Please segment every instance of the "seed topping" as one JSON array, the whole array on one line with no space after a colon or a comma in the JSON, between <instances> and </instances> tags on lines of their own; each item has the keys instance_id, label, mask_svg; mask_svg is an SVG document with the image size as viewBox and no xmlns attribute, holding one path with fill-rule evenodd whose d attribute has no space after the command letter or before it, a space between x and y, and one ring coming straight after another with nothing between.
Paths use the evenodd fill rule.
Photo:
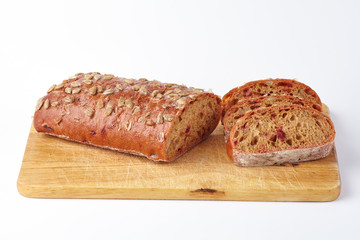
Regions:
<instances>
[{"instance_id":1,"label":"seed topping","mask_svg":"<svg viewBox=\"0 0 360 240\"><path fill-rule=\"evenodd\" d=\"M163 124L164 123L164 119L162 114L160 112L159 115L157 117L157 124Z\"/></svg>"},{"instance_id":2,"label":"seed topping","mask_svg":"<svg viewBox=\"0 0 360 240\"><path fill-rule=\"evenodd\" d=\"M49 99L46 99L44 103L44 108L47 109L49 108L50 104L50 103Z\"/></svg>"},{"instance_id":3,"label":"seed topping","mask_svg":"<svg viewBox=\"0 0 360 240\"><path fill-rule=\"evenodd\" d=\"M118 100L118 107L123 107L125 105L125 101L124 97L120 97Z\"/></svg>"},{"instance_id":4,"label":"seed topping","mask_svg":"<svg viewBox=\"0 0 360 240\"><path fill-rule=\"evenodd\" d=\"M93 96L96 95L97 91L97 87L95 86L91 87L89 90L89 94Z\"/></svg>"},{"instance_id":5,"label":"seed topping","mask_svg":"<svg viewBox=\"0 0 360 240\"><path fill-rule=\"evenodd\" d=\"M59 104L59 102L55 101L51 103L52 108L53 107L57 107Z\"/></svg>"},{"instance_id":6,"label":"seed topping","mask_svg":"<svg viewBox=\"0 0 360 240\"><path fill-rule=\"evenodd\" d=\"M97 108L99 108L100 109L104 107L104 103L102 99L99 99L97 102L97 106L96 104Z\"/></svg>"},{"instance_id":7,"label":"seed topping","mask_svg":"<svg viewBox=\"0 0 360 240\"><path fill-rule=\"evenodd\" d=\"M92 117L94 114L94 110L91 108L86 108L85 107L84 112L87 116Z\"/></svg>"},{"instance_id":8,"label":"seed topping","mask_svg":"<svg viewBox=\"0 0 360 240\"><path fill-rule=\"evenodd\" d=\"M111 80L114 76L115 75L109 74L105 74L103 79L106 80Z\"/></svg>"},{"instance_id":9,"label":"seed topping","mask_svg":"<svg viewBox=\"0 0 360 240\"><path fill-rule=\"evenodd\" d=\"M67 96L62 100L66 103L73 103L74 101L74 97L70 96Z\"/></svg>"},{"instance_id":10,"label":"seed topping","mask_svg":"<svg viewBox=\"0 0 360 240\"><path fill-rule=\"evenodd\" d=\"M110 95L114 93L114 89L110 88L108 89L103 92L103 95Z\"/></svg>"},{"instance_id":11,"label":"seed topping","mask_svg":"<svg viewBox=\"0 0 360 240\"><path fill-rule=\"evenodd\" d=\"M49 93L55 89L56 85L55 83L54 85L53 85L48 89L47 93Z\"/></svg>"},{"instance_id":12,"label":"seed topping","mask_svg":"<svg viewBox=\"0 0 360 240\"><path fill-rule=\"evenodd\" d=\"M80 92L81 90L81 88L75 88L73 89L72 90L72 94L76 94Z\"/></svg>"},{"instance_id":13,"label":"seed topping","mask_svg":"<svg viewBox=\"0 0 360 240\"><path fill-rule=\"evenodd\" d=\"M105 114L107 115L111 115L112 111L113 113L114 105L112 103L108 103L105 109Z\"/></svg>"},{"instance_id":14,"label":"seed topping","mask_svg":"<svg viewBox=\"0 0 360 240\"><path fill-rule=\"evenodd\" d=\"M36 107L36 111L41 109L41 107L42 107L44 102L43 99L44 98L40 98L37 103Z\"/></svg>"},{"instance_id":15,"label":"seed topping","mask_svg":"<svg viewBox=\"0 0 360 240\"><path fill-rule=\"evenodd\" d=\"M163 116L164 120L169 122L173 121L174 117L173 115L169 114L164 114Z\"/></svg>"},{"instance_id":16,"label":"seed topping","mask_svg":"<svg viewBox=\"0 0 360 240\"><path fill-rule=\"evenodd\" d=\"M68 88L65 88L65 92L69 94L70 94L72 93L72 89L70 87L66 87Z\"/></svg>"},{"instance_id":17,"label":"seed topping","mask_svg":"<svg viewBox=\"0 0 360 240\"><path fill-rule=\"evenodd\" d=\"M131 99L126 99L125 102L125 106L129 108L130 109L132 109L134 105Z\"/></svg>"}]
</instances>

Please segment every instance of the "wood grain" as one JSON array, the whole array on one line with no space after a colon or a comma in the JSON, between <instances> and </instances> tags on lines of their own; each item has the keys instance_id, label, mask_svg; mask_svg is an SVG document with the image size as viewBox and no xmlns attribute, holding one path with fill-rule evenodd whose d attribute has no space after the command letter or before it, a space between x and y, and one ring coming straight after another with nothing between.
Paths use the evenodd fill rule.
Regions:
<instances>
[{"instance_id":1,"label":"wood grain","mask_svg":"<svg viewBox=\"0 0 360 240\"><path fill-rule=\"evenodd\" d=\"M18 181L18 190L23 196L37 198L108 198L131 199L182 199L227 200L278 201L331 201L336 199L340 192L340 182L337 158L335 148L329 156L320 160L281 166L253 167L237 167L227 158L224 141L223 128L219 125L212 135L206 140L174 162L170 163L156 163L144 158L102 149L68 141L36 132L33 127L31 128Z\"/></svg>"}]
</instances>

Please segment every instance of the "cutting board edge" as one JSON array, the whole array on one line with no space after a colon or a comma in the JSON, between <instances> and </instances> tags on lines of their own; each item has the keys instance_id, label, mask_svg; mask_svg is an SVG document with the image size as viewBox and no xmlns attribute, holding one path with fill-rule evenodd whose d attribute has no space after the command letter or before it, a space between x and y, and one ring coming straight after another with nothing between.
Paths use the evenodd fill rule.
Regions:
<instances>
[{"instance_id":1,"label":"cutting board edge","mask_svg":"<svg viewBox=\"0 0 360 240\"><path fill-rule=\"evenodd\" d=\"M309 191L307 191L302 194L297 190L291 191L288 190L284 191L278 190L256 191L251 192L247 191L238 191L235 193L231 193L219 190L207 189L200 188L195 190L183 189L145 189L106 188L72 187L56 188L23 184L19 177L17 184L17 188L20 195L29 198L67 199L126 199L173 200L210 200L233 201L271 201L275 202L279 201L324 202L334 201L338 198L341 192L341 186L340 181L336 183L331 187L320 190L318 189L314 190L313 194L309 195ZM164 192L166 192L166 197L164 197Z\"/></svg>"}]
</instances>

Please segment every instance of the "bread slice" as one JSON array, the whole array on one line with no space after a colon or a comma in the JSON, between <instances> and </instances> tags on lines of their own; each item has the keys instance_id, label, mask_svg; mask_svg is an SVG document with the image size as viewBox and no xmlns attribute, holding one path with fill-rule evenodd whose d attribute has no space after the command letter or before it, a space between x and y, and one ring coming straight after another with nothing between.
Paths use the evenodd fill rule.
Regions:
<instances>
[{"instance_id":1,"label":"bread slice","mask_svg":"<svg viewBox=\"0 0 360 240\"><path fill-rule=\"evenodd\" d=\"M320 105L296 97L279 95L273 95L275 96L263 97L259 97L257 98L244 100L237 103L230 108L225 114L223 118L224 131L225 135L225 141L227 142L231 128L232 128L238 119L244 116L246 112L261 108L282 105L291 105L295 104L296 105L309 107L321 112L322 110Z\"/></svg>"},{"instance_id":2,"label":"bread slice","mask_svg":"<svg viewBox=\"0 0 360 240\"><path fill-rule=\"evenodd\" d=\"M326 116L318 111L311 108L295 105L281 105L247 112L244 117L238 120L231 130L227 146L227 152L229 157L239 166L254 166L275 165L320 159L328 155L333 146L335 134L334 126L331 120Z\"/></svg>"},{"instance_id":3,"label":"bread slice","mask_svg":"<svg viewBox=\"0 0 360 240\"><path fill-rule=\"evenodd\" d=\"M268 79L264 80L261 80L249 82L239 87L233 89L226 94L222 99L222 118L230 107L238 102L246 99L259 97L263 96L282 95L288 95L296 97L312 102L321 106L321 101L319 97L315 91L308 86L304 84L294 80L284 79Z\"/></svg>"}]
</instances>

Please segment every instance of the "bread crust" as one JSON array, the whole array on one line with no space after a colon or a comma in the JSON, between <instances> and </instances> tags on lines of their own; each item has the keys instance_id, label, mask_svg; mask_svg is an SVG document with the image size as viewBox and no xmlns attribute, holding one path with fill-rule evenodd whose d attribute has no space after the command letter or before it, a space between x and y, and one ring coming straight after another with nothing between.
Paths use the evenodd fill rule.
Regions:
<instances>
[{"instance_id":1,"label":"bread crust","mask_svg":"<svg viewBox=\"0 0 360 240\"><path fill-rule=\"evenodd\" d=\"M94 73L78 74L58 85L53 85L46 96L40 99L34 117L34 126L37 131L81 143L138 155L143 156L155 161L172 161L184 153L189 149L210 135L216 127L220 117L220 98L214 94L198 89L172 84L161 83L157 81L149 81L145 79L128 79ZM166 148L168 135L174 127L174 123L186 110L189 105L201 100L205 99L217 105L213 113L213 119L204 134L187 149L183 149L171 157Z\"/></svg>"},{"instance_id":2,"label":"bread crust","mask_svg":"<svg viewBox=\"0 0 360 240\"><path fill-rule=\"evenodd\" d=\"M326 157L331 151L334 145L334 141L321 146L317 146L308 148L286 150L273 152L263 153L257 153L247 154L236 151L232 152L231 148L228 148L228 154L233 160L235 165L239 166L248 167L256 166L279 165L286 163L294 163L312 160L320 159Z\"/></svg>"},{"instance_id":3,"label":"bread crust","mask_svg":"<svg viewBox=\"0 0 360 240\"><path fill-rule=\"evenodd\" d=\"M266 95L266 96L279 95L288 95L292 94L292 96L309 101L313 102L321 106L321 101L319 97L315 91L308 86L302 83L295 80L287 79L266 79L264 80L252 81L245 84L239 87L234 88L224 95L222 99L222 118L228 109L239 101L246 99L260 97ZM272 87L273 93L266 93L261 92L253 91L255 87L259 86L261 85Z\"/></svg>"},{"instance_id":4,"label":"bread crust","mask_svg":"<svg viewBox=\"0 0 360 240\"><path fill-rule=\"evenodd\" d=\"M253 111L247 112L244 117L238 120L230 132L229 140L227 142L227 153L230 159L233 160L236 165L241 166L253 166L276 165L287 163L292 163L319 159L327 156L330 152L334 144L335 132L333 122L325 115L321 115L330 125L330 137L324 144L318 145L310 145L301 147L282 149L278 149L274 151L264 150L253 152L243 152L236 148L235 142L233 138L237 130L237 126L243 126L248 119L261 116L268 111L275 111L289 109L297 109L303 111L307 111L313 114L317 114L319 112L311 108L294 105L280 105L282 106L277 106L260 109Z\"/></svg>"}]
</instances>

